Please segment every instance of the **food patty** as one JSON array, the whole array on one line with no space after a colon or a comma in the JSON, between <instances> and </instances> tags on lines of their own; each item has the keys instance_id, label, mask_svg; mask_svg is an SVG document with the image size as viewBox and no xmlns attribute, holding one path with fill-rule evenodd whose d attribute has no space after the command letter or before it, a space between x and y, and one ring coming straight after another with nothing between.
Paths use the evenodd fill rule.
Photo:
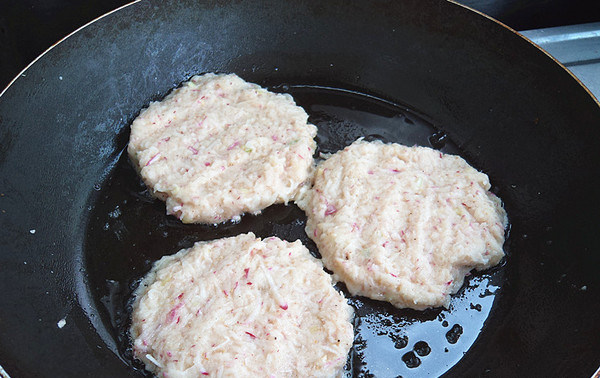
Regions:
<instances>
[{"instance_id":1,"label":"food patty","mask_svg":"<svg viewBox=\"0 0 600 378\"><path fill-rule=\"evenodd\" d=\"M290 95L272 93L254 84L248 83L233 74L207 74L196 76L166 97L163 101L151 103L132 123L128 151L143 180L155 196L166 201L167 213L175 215L185 223L219 223L239 217L243 212L256 213L273 204L291 202L302 190L313 166L313 155L316 145L314 140L317 130L315 126L307 123L308 116L304 110L296 105Z\"/></svg>"},{"instance_id":2,"label":"food patty","mask_svg":"<svg viewBox=\"0 0 600 378\"><path fill-rule=\"evenodd\" d=\"M149 371L169 377L227 376L243 377L294 376L329 377L339 375L353 341L352 310L343 295L334 289L331 276L324 271L321 262L310 255L309 251L298 241L291 243L272 237L262 240L251 233L209 242L199 242L190 248L158 260L135 292L131 328L134 356L144 362Z\"/></svg>"},{"instance_id":3,"label":"food patty","mask_svg":"<svg viewBox=\"0 0 600 378\"><path fill-rule=\"evenodd\" d=\"M345 283L350 293L388 302L399 308L411 308L419 310L439 306L448 306L451 294L461 288L465 275L473 269L482 270L498 264L504 254L502 249L507 218L499 198L489 191L490 184L487 176L468 165L462 158L423 147L414 147L378 142L367 142L359 140L317 165L313 187L298 204L306 211L308 218L306 232L316 242L326 267L334 272L334 278Z\"/></svg>"}]
</instances>

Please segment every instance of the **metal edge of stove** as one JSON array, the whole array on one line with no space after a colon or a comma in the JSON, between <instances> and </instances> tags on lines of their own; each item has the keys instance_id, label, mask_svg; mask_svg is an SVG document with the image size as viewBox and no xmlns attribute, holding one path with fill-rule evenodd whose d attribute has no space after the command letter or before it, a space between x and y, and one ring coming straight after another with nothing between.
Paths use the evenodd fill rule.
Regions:
<instances>
[{"instance_id":1,"label":"metal edge of stove","mask_svg":"<svg viewBox=\"0 0 600 378\"><path fill-rule=\"evenodd\" d=\"M572 25L541 29L519 31L519 33L540 47L552 56L562 64L588 88L597 101L600 101L600 22L586 24Z\"/></svg>"}]
</instances>

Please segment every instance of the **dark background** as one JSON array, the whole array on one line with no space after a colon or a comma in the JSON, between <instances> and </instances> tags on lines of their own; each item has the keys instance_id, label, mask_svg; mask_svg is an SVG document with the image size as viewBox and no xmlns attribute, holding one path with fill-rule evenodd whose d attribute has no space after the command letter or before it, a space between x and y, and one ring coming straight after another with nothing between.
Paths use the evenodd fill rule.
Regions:
<instances>
[{"instance_id":1,"label":"dark background","mask_svg":"<svg viewBox=\"0 0 600 378\"><path fill-rule=\"evenodd\" d=\"M81 26L103 14L130 2L125 0L0 0L0 90L6 87L17 74L39 55L62 38ZM474 8L495 18L517 30L524 30L600 21L600 0L460 0L459 2Z\"/></svg>"}]
</instances>

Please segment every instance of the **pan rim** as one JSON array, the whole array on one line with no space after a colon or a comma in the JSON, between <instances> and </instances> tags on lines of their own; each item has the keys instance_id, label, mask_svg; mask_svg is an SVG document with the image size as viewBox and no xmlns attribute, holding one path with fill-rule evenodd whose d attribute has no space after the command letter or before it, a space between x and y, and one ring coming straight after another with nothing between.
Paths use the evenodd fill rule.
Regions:
<instances>
[{"instance_id":1,"label":"pan rim","mask_svg":"<svg viewBox=\"0 0 600 378\"><path fill-rule=\"evenodd\" d=\"M14 77L0 93L0 99L8 90L20 77L24 76L24 73L33 65L44 56L60 44L72 36L94 23L122 9L130 6L134 4L143 1L141 0L136 0L123 5L99 16L79 27L75 30L60 39L54 43L33 60Z\"/></svg>"},{"instance_id":2,"label":"pan rim","mask_svg":"<svg viewBox=\"0 0 600 378\"><path fill-rule=\"evenodd\" d=\"M22 83L28 80L22 79L21 81L17 81L18 78L21 77L24 72L30 69L27 75L30 77L31 71L35 72L38 66L37 65L31 68L38 60L42 59L42 63L45 61L41 58L46 55L55 47L61 42L74 35L78 32L81 32L83 28L89 26L97 21L102 21L102 23L113 19L104 20L100 20L105 17L117 11L130 5L133 5L141 1L137 0L132 2L114 10L103 15L94 20L79 28L75 31L62 39L58 42L49 48L35 60L26 67L18 76L14 78L6 89L2 91L0 95L4 95L12 84L17 83L16 87L19 88ZM13 86L13 90L9 91L6 97L0 98L0 102L3 99L11 99L15 91ZM565 81L568 80L568 76L561 76ZM578 87L571 82L571 88L576 88ZM84 30L82 34L86 35L88 32ZM560 70L556 69L553 71L559 73ZM455 2L450 0L449 3L456 4ZM584 92L580 92L582 97L584 97ZM493 27L493 24L488 24L488 26ZM59 46L59 50L65 45ZM53 55L56 51L53 52L48 55ZM591 107L593 111L595 109L593 105ZM67 45L69 45L71 41L68 41ZM589 105L589 101L587 101L587 105ZM9 358L6 362L10 362ZM127 12L128 12L132 9L128 9ZM596 104L599 101L595 100ZM543 56L538 54L541 58ZM138 9L135 6L134 9ZM514 40L518 40L515 37ZM521 44L524 45L529 45L527 44ZM516 31L517 35L519 35ZM546 63L550 63L549 61Z\"/></svg>"},{"instance_id":3,"label":"pan rim","mask_svg":"<svg viewBox=\"0 0 600 378\"><path fill-rule=\"evenodd\" d=\"M552 55L541 47L522 34L518 31L514 29L500 21L488 15L469 6L460 3L455 0L447 0L448 2L453 4L459 6L476 13L481 16L489 20L494 22L507 30L521 38L539 50L552 60L568 73L589 95L600 108L600 99L596 98L587 86L574 74L563 64L559 61Z\"/></svg>"},{"instance_id":4,"label":"pan rim","mask_svg":"<svg viewBox=\"0 0 600 378\"><path fill-rule=\"evenodd\" d=\"M561 67L564 70L583 88L600 108L600 99L596 98L586 85L564 65L552 55L516 30L496 19L484 13L464 4L462 4L455 0L445 0L449 3L461 7L477 14L495 23L521 38L539 50ZM0 99L8 90L29 68L50 51L58 45L78 32L101 19L110 15L113 13L142 1L143 0L134 0L129 3L123 5L97 17L95 19L91 20L60 39L49 47L26 66L14 77L0 93Z\"/></svg>"}]
</instances>

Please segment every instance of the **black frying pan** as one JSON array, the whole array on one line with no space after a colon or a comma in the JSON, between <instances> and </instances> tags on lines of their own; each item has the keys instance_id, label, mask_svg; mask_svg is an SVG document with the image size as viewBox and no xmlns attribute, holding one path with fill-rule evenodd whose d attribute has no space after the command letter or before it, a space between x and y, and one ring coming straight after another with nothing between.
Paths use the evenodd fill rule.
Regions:
<instances>
[{"instance_id":1,"label":"black frying pan","mask_svg":"<svg viewBox=\"0 0 600 378\"><path fill-rule=\"evenodd\" d=\"M2 295L0 310L0 363L11 376L144 376L127 349L128 299L134 285L156 259L197 241L247 232L301 240L317 253L303 232L303 214L294 206L272 206L260 216L244 216L240 223L217 226L183 225L164 214L164 205L149 198L123 153L130 123L144 105L161 97L194 74L211 71L232 72L277 91L290 92L318 124L320 149L325 152L337 150L359 136L429 146L460 155L490 176L495 191L504 201L511 223L503 266L471 276L448 310L406 311L362 298L350 298L357 310L356 341L347 366L355 375L400 376L591 376L600 364L600 327L598 223L600 108L591 95L564 69L513 31L456 4L437 1L335 1L283 1L190 1L141 1L104 17L65 40L37 61L0 98L0 279Z\"/></svg>"}]
</instances>

